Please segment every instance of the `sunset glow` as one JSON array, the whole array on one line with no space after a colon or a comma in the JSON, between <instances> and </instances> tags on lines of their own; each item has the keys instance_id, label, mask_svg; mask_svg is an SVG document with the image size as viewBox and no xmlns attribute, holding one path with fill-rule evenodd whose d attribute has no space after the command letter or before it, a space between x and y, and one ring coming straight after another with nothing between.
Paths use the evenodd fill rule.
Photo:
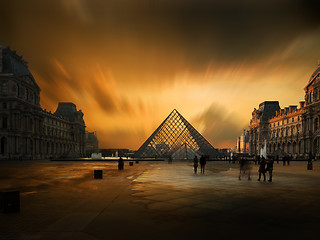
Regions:
<instances>
[{"instance_id":1,"label":"sunset glow","mask_svg":"<svg viewBox=\"0 0 320 240\"><path fill-rule=\"evenodd\" d=\"M97 132L100 148L127 148L136 150L175 107L215 148L231 147L236 144L236 138L248 125L253 108L267 100L279 100L281 107L296 105L304 98L304 88L317 65L320 54L320 20L314 21L314 11L309 5L312 1L298 1L294 4L289 1L247 1L241 5L234 1L199 1L198 5L190 1L128 1L87 1L83 0L57 1L1 1L0 6L6 13L0 17L1 36L0 41L4 46L9 46L28 61L30 69L41 89L41 106L49 111L55 111L59 101L72 101L83 111L87 130Z\"/></svg>"}]
</instances>

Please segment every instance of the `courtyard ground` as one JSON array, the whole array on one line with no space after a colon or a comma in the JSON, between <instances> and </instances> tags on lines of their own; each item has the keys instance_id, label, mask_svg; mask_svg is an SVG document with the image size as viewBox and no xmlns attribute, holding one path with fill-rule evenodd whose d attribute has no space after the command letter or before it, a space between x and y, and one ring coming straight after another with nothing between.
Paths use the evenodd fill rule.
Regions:
<instances>
[{"instance_id":1,"label":"courtyard ground","mask_svg":"<svg viewBox=\"0 0 320 240\"><path fill-rule=\"evenodd\" d=\"M320 162L313 162L313 170L307 170L307 162L291 162L289 166L275 163L273 182L257 181L257 165L252 165L251 182L244 178L238 181L239 165L226 162L208 162L205 174L194 174L191 162L175 161L171 164L164 162L147 162L141 161L131 166L126 161L124 171L118 171L116 162L61 162L39 161L7 162L0 162L0 191L20 190L21 209L20 213L0 214L0 239L93 239L261 239L320 239ZM93 179L93 169L103 169L103 179Z\"/></svg>"}]
</instances>

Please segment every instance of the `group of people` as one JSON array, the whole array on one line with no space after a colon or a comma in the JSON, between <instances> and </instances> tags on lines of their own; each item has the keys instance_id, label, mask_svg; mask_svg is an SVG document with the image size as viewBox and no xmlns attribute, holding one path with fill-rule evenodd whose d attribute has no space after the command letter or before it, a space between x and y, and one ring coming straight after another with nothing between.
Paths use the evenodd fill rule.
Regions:
<instances>
[{"instance_id":1,"label":"group of people","mask_svg":"<svg viewBox=\"0 0 320 240\"><path fill-rule=\"evenodd\" d=\"M258 181L260 181L261 177L262 174L265 182L266 179L266 172L270 173L269 174L269 182L272 182L272 178L273 168L274 161L273 158L268 158L267 160L262 156L260 161L259 170L258 169L259 174Z\"/></svg>"},{"instance_id":2,"label":"group of people","mask_svg":"<svg viewBox=\"0 0 320 240\"><path fill-rule=\"evenodd\" d=\"M204 174L206 162L206 158L202 155L200 158L200 161L199 161L197 156L194 157L194 173L197 174L198 163L200 162L201 172L203 174Z\"/></svg>"},{"instance_id":3,"label":"group of people","mask_svg":"<svg viewBox=\"0 0 320 240\"><path fill-rule=\"evenodd\" d=\"M269 177L269 182L272 182L272 178L273 168L274 161L272 157L271 157L266 160L262 155L261 159L260 156L258 160L259 167L258 171L259 175L258 180L259 182L261 180L261 176L263 176L263 179L265 182L266 178L266 174L268 171ZM242 177L246 175L248 176L248 180L251 180L251 165L248 160L245 160L247 159L240 157L242 158L239 158L240 171L239 175L239 179L240 181Z\"/></svg>"}]
</instances>

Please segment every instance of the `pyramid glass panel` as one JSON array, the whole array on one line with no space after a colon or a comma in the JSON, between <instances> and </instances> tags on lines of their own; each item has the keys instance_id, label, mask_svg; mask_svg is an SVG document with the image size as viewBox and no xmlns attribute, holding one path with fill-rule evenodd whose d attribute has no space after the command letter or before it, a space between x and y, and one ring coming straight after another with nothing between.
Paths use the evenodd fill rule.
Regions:
<instances>
[{"instance_id":1,"label":"pyramid glass panel","mask_svg":"<svg viewBox=\"0 0 320 240\"><path fill-rule=\"evenodd\" d=\"M135 155L135 157L144 158L152 158L156 157L161 158L165 158L169 157L176 158L188 159L192 156L198 155L196 156L205 155L211 157L217 156L218 154L217 150L186 120L178 111L174 109L158 128L151 135L138 150Z\"/></svg>"}]
</instances>

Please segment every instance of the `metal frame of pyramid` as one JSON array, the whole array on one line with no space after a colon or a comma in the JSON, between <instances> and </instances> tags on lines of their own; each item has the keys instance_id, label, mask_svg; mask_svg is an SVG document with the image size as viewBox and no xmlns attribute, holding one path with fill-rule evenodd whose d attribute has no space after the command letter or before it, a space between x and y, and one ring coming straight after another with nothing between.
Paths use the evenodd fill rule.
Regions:
<instances>
[{"instance_id":1,"label":"metal frame of pyramid","mask_svg":"<svg viewBox=\"0 0 320 240\"><path fill-rule=\"evenodd\" d=\"M207 156L212 157L219 155L218 151L184 118L175 108L169 115L161 124L151 135L143 144L137 151L134 156L138 158L168 158L177 155L176 152L179 151L183 153L182 148L184 148L187 160L189 155L188 150L193 154L203 155ZM180 156L181 159L181 153Z\"/></svg>"}]
</instances>

